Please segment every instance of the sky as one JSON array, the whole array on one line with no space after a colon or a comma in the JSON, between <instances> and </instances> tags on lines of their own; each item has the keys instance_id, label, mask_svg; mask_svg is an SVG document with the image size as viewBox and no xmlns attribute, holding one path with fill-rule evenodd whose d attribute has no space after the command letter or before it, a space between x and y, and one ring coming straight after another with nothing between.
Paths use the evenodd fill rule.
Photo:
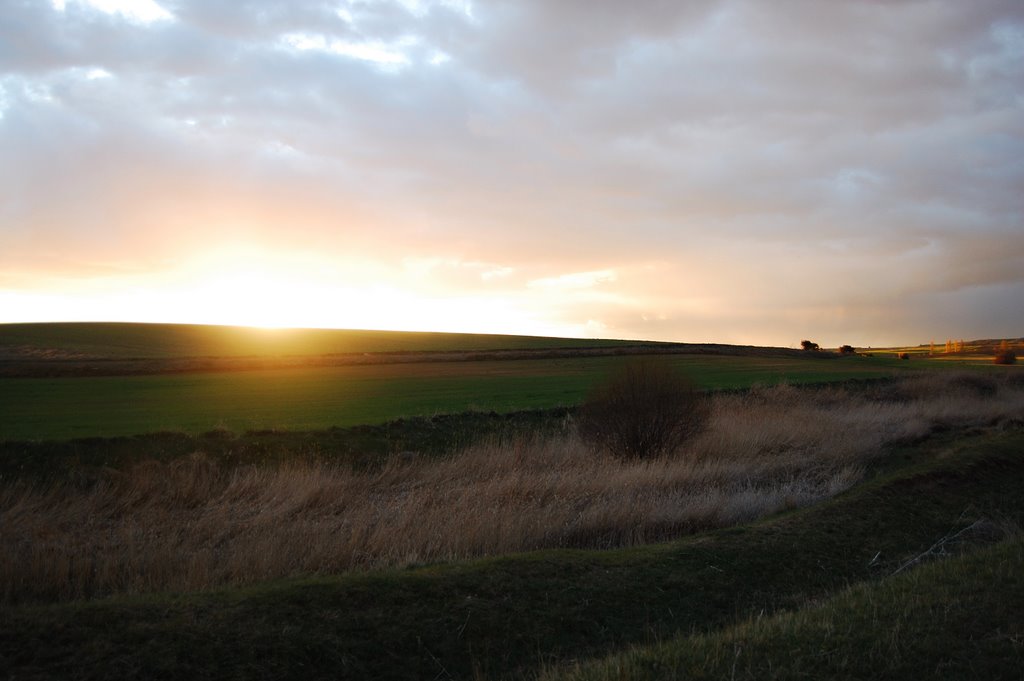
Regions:
<instances>
[{"instance_id":1,"label":"sky","mask_svg":"<svg viewBox=\"0 0 1024 681\"><path fill-rule=\"evenodd\" d=\"M865 346L1024 335L1024 3L1019 0L635 0L629 3L597 0L0 0L0 322L114 320L483 332L798 346L801 340Z\"/></svg>"}]
</instances>

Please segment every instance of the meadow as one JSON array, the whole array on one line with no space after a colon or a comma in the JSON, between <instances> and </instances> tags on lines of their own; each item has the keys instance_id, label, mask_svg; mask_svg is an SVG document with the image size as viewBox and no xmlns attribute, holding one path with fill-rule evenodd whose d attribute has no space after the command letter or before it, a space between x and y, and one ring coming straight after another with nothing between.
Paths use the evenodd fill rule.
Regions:
<instances>
[{"instance_id":1,"label":"meadow","mask_svg":"<svg viewBox=\"0 0 1024 681\"><path fill-rule=\"evenodd\" d=\"M530 409L549 409L576 405L594 385L635 354L658 353L703 389L744 389L756 384L833 382L857 378L876 378L923 367L953 369L987 360L970 354L934 361L900 362L892 352L838 358L784 349L511 336L302 329L297 330L150 324L0 324L0 440L61 440L73 438L128 436L164 430L194 434L217 429L238 432L273 429L299 431L389 422L396 419L476 411L505 413Z\"/></svg>"},{"instance_id":2,"label":"meadow","mask_svg":"<svg viewBox=\"0 0 1024 681\"><path fill-rule=\"evenodd\" d=\"M0 601L79 598L157 590L191 591L305 574L400 566L424 561L455 560L546 548L605 548L638 545L747 521L830 498L854 485L890 445L922 438L935 430L1010 422L1024 413L1024 384L969 374L934 374L854 391L838 387L802 391L787 385L713 396L708 427L675 456L628 463L589 450L575 437L569 420L561 433L476 444L439 458L393 457L366 471L342 465L284 461L275 466L225 467L200 452L168 463L142 460L119 471L104 470L90 485L8 486L0 498L4 527L0 532Z\"/></svg>"},{"instance_id":3,"label":"meadow","mask_svg":"<svg viewBox=\"0 0 1024 681\"><path fill-rule=\"evenodd\" d=\"M594 385L629 359L625 356L458 362L425 362L128 376L0 378L0 440L33 440L123 436L158 431L203 432L217 428L238 432L272 429L306 430L380 423L402 418L471 411L509 412L527 409L546 409L576 405ZM665 361L689 375L699 387L707 389L742 389L755 384L812 383L884 377L913 368L890 358L851 357L833 360L779 357L711 355L669 355Z\"/></svg>"},{"instance_id":4,"label":"meadow","mask_svg":"<svg viewBox=\"0 0 1024 681\"><path fill-rule=\"evenodd\" d=\"M834 358L769 349L656 350L658 362L688 374L706 393L710 417L705 428L671 456L628 462L590 449L573 429L573 406L631 356L595 355L439 360L180 373L0 378L0 668L15 678L492 678L905 678L915 673L953 678L1013 678L1024 659L1024 595L1016 578L1024 564L1020 541L1024 510L1024 377L1019 366L994 367L982 357L899 360L883 355Z\"/></svg>"}]
</instances>

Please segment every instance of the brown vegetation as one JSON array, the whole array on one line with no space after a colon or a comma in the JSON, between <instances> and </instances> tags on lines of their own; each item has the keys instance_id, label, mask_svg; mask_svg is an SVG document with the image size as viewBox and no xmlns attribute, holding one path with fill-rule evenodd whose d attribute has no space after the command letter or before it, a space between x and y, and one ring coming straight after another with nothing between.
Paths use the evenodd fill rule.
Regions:
<instances>
[{"instance_id":1,"label":"brown vegetation","mask_svg":"<svg viewBox=\"0 0 1024 681\"><path fill-rule=\"evenodd\" d=\"M1016 352L1012 349L1008 348L1004 348L997 351L994 357L994 363L1002 365L1010 365L1015 363L1017 359Z\"/></svg>"},{"instance_id":2,"label":"brown vegetation","mask_svg":"<svg viewBox=\"0 0 1024 681\"><path fill-rule=\"evenodd\" d=\"M973 374L937 374L911 378L883 388L802 390L785 385L714 397L707 428L687 444L683 456L624 462L609 455L596 455L570 434L551 439L482 444L438 461L420 457L396 458L370 473L325 465L223 468L200 453L169 465L143 461L127 472L110 471L91 483L42 487L10 482L0 488L0 602L73 599L122 592L201 589L286 576L487 555L546 547L613 547L665 539L701 529L729 525L828 498L856 483L867 463L883 455L887 444L923 437L934 429L1023 420L1024 384Z\"/></svg>"},{"instance_id":3,"label":"brown vegetation","mask_svg":"<svg viewBox=\"0 0 1024 681\"><path fill-rule=\"evenodd\" d=\"M704 427L709 412L707 400L684 375L666 363L648 358L633 361L622 367L618 373L592 391L577 413L577 430L582 440L598 451L606 452L623 459L644 459L673 454L691 437Z\"/></svg>"}]
</instances>

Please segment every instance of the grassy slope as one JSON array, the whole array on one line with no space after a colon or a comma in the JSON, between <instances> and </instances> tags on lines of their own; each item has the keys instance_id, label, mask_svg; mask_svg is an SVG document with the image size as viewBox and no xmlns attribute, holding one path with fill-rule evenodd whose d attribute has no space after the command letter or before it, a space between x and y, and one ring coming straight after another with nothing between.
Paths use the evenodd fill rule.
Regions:
<instances>
[{"instance_id":1,"label":"grassy slope","mask_svg":"<svg viewBox=\"0 0 1024 681\"><path fill-rule=\"evenodd\" d=\"M412 451L428 456L445 456L486 439L520 438L523 433L560 433L568 411L560 409L504 413L475 412L391 421L387 423L310 431L254 431L239 436L219 429L196 435L177 432L159 432L133 436L35 441L0 441L0 481L19 479L42 481L85 480L94 478L97 471L108 468L127 469L142 458L166 462L186 457L195 452L202 452L223 467L316 460L354 466L358 469L377 465L388 456L405 451Z\"/></svg>"},{"instance_id":2,"label":"grassy slope","mask_svg":"<svg viewBox=\"0 0 1024 681\"><path fill-rule=\"evenodd\" d=\"M504 350L611 347L638 342L606 339L579 339L508 335L321 329L266 329L209 325L72 322L58 323L0 324L0 357L14 350L54 351L56 357L81 355L97 358L153 358L313 355L378 352ZM913 346L905 348L880 348L868 351L887 353L906 351L916 355L927 355L928 346ZM988 353L995 341L970 341L966 348L968 353ZM944 348L941 342L936 350L940 353ZM1010 339L1018 346L1022 339Z\"/></svg>"},{"instance_id":3,"label":"grassy slope","mask_svg":"<svg viewBox=\"0 0 1024 681\"><path fill-rule=\"evenodd\" d=\"M581 358L350 366L201 374L110 377L0 379L0 440L43 439L128 435L161 430L179 430L194 433L220 427L239 432L249 429L282 428L297 430L379 423L398 418L478 410L507 411L576 405L594 384L627 359L620 357ZM703 388L743 388L755 383L828 381L882 376L909 368L907 362L878 358L846 358L839 360L729 356L672 356L665 359L687 373Z\"/></svg>"},{"instance_id":4,"label":"grassy slope","mask_svg":"<svg viewBox=\"0 0 1024 681\"><path fill-rule=\"evenodd\" d=\"M89 603L11 608L0 613L0 667L18 678L469 678L478 671L495 677L509 672L530 673L544 663L591 656L682 632L715 630L757 613L804 607L853 582L878 577L929 546L953 526L984 516L1024 520L1024 497L1019 493L1024 475L1024 433L1018 431L931 444L943 454L934 459L921 446L902 455L925 462L908 464L825 505L756 524L661 545L607 552L549 551L467 563L273 583L257 588L198 595L127 597ZM994 676L1005 676L1019 667L996 667ZM882 559L869 567L876 552ZM969 580L967 588L984 588Z\"/></svg>"},{"instance_id":5,"label":"grassy slope","mask_svg":"<svg viewBox=\"0 0 1024 681\"><path fill-rule=\"evenodd\" d=\"M159 358L282 355L319 355L349 353L416 351L439 351L605 347L620 345L623 341L592 339L573 339L526 336L321 329L268 329L199 325L114 323L43 323L39 324L0 324L0 351L26 347L74 355L108 358Z\"/></svg>"},{"instance_id":6,"label":"grassy slope","mask_svg":"<svg viewBox=\"0 0 1024 681\"><path fill-rule=\"evenodd\" d=\"M902 679L927 678L987 680L1018 677L1024 667L1024 540L1018 537L970 554L935 563L880 583L860 584L819 605L762 619L757 617L719 632L679 638L662 644L640 648L567 672L556 671L546 676L547 681L595 681L629 679L647 681L682 679Z\"/></svg>"}]
</instances>

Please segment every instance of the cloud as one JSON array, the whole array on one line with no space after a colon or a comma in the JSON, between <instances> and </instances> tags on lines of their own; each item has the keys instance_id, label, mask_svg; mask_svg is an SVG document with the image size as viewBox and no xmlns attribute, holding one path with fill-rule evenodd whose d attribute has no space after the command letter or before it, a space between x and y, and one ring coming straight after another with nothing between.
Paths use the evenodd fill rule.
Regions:
<instances>
[{"instance_id":1,"label":"cloud","mask_svg":"<svg viewBox=\"0 0 1024 681\"><path fill-rule=\"evenodd\" d=\"M638 2L518 2L163 0L139 4L68 0L63 6L26 0L7 3L0 12L0 218L0 268L19 270L18 287L30 287L31 272L56 272L68 262L169 268L212 245L246 240L281 252L310 250L379 264L381 276L407 278L411 259L439 263L421 272L418 285L441 297L481 290L519 300L540 319L618 335L783 340L817 319L844 343L851 332L882 335L928 328L929 320L976 325L980 335L1019 334L999 311L1009 290L1023 293L1021 223L1024 212L1024 10L1014 0L874 2Z\"/></svg>"},{"instance_id":2,"label":"cloud","mask_svg":"<svg viewBox=\"0 0 1024 681\"><path fill-rule=\"evenodd\" d=\"M154 0L71 0L72 4L79 5L98 10L108 15L115 15L129 22L139 24L148 24L174 20L174 16ZM60 12L67 12L68 0L50 0L53 7Z\"/></svg>"},{"instance_id":3,"label":"cloud","mask_svg":"<svg viewBox=\"0 0 1024 681\"><path fill-rule=\"evenodd\" d=\"M556 276L537 279L528 282L528 286L537 288L550 289L583 289L592 288L601 284L615 282L617 278L616 272L611 270L594 271L569 273Z\"/></svg>"}]
</instances>

